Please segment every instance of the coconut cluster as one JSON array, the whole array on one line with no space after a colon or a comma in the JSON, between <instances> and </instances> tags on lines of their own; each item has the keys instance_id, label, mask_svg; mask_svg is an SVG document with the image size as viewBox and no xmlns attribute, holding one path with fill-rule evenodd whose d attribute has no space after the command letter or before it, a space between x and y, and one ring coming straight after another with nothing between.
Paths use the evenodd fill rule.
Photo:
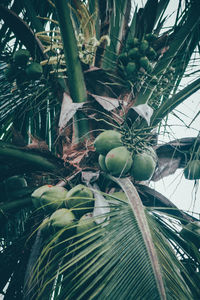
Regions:
<instances>
[{"instance_id":1,"label":"coconut cluster","mask_svg":"<svg viewBox=\"0 0 200 300\"><path fill-rule=\"evenodd\" d=\"M149 102L148 103L154 110L158 109L158 108L160 105L162 97L162 95L168 94L168 92L170 92L172 86L175 78L175 67L174 69L171 65L170 67L166 69L166 70L162 75L162 77L158 80L159 79L155 76L152 76L150 81L149 83L149 87L152 88L153 88L153 94Z\"/></svg>"},{"instance_id":2,"label":"coconut cluster","mask_svg":"<svg viewBox=\"0 0 200 300\"><path fill-rule=\"evenodd\" d=\"M31 194L33 206L37 209L40 209L44 211L44 213L48 215L48 217L44 219L40 227L42 232L46 235L53 234L63 229L64 236L68 237L76 233L82 233L95 227L96 224L93 219L91 214L94 208L94 203L95 201L93 193L89 188L84 185L80 184L75 186L71 189L69 191L64 187L48 185L44 185L38 188Z\"/></svg>"},{"instance_id":3,"label":"coconut cluster","mask_svg":"<svg viewBox=\"0 0 200 300\"><path fill-rule=\"evenodd\" d=\"M124 146L121 133L113 130L107 130L98 135L94 142L95 151L99 153L98 163L101 169L105 172L107 172L115 176L127 176L129 173L135 180L142 181L151 179L156 167L157 161L157 157L155 151L150 147L146 147L140 152L129 151L126 146Z\"/></svg>"},{"instance_id":4,"label":"coconut cluster","mask_svg":"<svg viewBox=\"0 0 200 300\"><path fill-rule=\"evenodd\" d=\"M43 73L43 70L41 65L37 62L33 62L31 61L31 57L29 51L25 49L21 49L17 51L16 51L13 56L11 60L10 64L7 65L7 67L5 71L5 75L6 77L9 82L13 82L16 80L17 87L21 88L25 84L31 81L32 80L34 81L40 79Z\"/></svg>"},{"instance_id":5,"label":"coconut cluster","mask_svg":"<svg viewBox=\"0 0 200 300\"><path fill-rule=\"evenodd\" d=\"M153 34L146 34L145 37L140 40L138 38L134 37L127 41L127 46L124 51L119 55L118 60L118 71L120 76L125 79L131 81L129 82L134 82L138 78L140 73L143 74L150 74L152 71L152 62L156 60L158 55L153 46L154 42L157 38L157 36Z\"/></svg>"}]
</instances>

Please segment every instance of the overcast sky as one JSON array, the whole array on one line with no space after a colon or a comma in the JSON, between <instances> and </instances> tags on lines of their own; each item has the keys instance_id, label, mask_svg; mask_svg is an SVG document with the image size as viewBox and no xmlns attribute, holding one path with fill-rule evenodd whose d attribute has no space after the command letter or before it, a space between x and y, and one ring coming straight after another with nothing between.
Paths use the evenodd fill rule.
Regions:
<instances>
[{"instance_id":1,"label":"overcast sky","mask_svg":"<svg viewBox=\"0 0 200 300\"><path fill-rule=\"evenodd\" d=\"M194 215L200 219L200 195L199 180L196 181L192 180L186 180L183 175L183 169L178 169L174 175L169 176L155 184L153 184L156 190L160 192L171 200L176 205L181 209L192 212L198 213ZM178 106L175 112L180 119L171 115L170 114L168 122L171 126L170 125L171 134L160 135L160 141L167 141L172 140L176 138L191 137L196 137L200 128L200 113L195 120L190 126L190 128L187 127L200 110L200 90L190 97L182 104ZM168 7L168 12L170 11L172 13L177 9L178 0L170 0L170 3ZM200 70L200 58L199 54L195 58L196 69ZM182 86L186 86L191 78L189 80L185 78L182 82ZM175 14L172 14L170 19L169 17L168 24L170 25ZM141 4L142 2L144 3L147 1L134 1ZM198 76L197 74L194 76Z\"/></svg>"}]
</instances>

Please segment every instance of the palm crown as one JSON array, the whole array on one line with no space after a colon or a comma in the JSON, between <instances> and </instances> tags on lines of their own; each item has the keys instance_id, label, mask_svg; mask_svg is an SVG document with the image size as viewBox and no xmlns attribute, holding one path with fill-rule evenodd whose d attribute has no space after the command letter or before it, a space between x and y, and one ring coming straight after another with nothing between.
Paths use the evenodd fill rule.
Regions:
<instances>
[{"instance_id":1,"label":"palm crown","mask_svg":"<svg viewBox=\"0 0 200 300\"><path fill-rule=\"evenodd\" d=\"M1 244L0 263L4 278L0 283L1 291L6 299L147 299L199 299L200 228L198 219L180 210L162 195L148 186L149 180L156 181L183 167L186 179L195 180L200 179L200 147L199 136L159 145L158 138L161 122L180 104L200 88L200 79L190 70L199 50L200 5L198 0L179 1L173 24L165 29L169 1L148 0L140 9L130 1L95 1L65 0L43 1L16 1L3 1L0 7L0 16L3 21L0 30L1 44L0 65L3 72L0 76L1 95L0 120L2 125L0 130L1 192L2 196L0 220L1 224ZM182 87L182 80L189 75L192 79L187 86Z\"/></svg>"}]
</instances>

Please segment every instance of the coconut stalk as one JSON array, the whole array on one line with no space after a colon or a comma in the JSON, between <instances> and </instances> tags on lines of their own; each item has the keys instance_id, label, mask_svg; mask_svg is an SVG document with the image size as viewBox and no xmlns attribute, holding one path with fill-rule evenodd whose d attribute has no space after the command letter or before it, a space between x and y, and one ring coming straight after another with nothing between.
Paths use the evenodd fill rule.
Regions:
<instances>
[{"instance_id":1,"label":"coconut stalk","mask_svg":"<svg viewBox=\"0 0 200 300\"><path fill-rule=\"evenodd\" d=\"M85 83L81 65L78 52L77 43L72 23L70 13L69 1L63 0L56 0L55 3L62 38L65 57L68 73L68 83L69 87L70 95L74 103L82 103L87 101L87 96ZM82 111L77 111L75 118L75 142L82 140L88 135L89 129L88 121L86 117Z\"/></svg>"},{"instance_id":2,"label":"coconut stalk","mask_svg":"<svg viewBox=\"0 0 200 300\"><path fill-rule=\"evenodd\" d=\"M118 184L119 184L125 193L127 197L132 210L134 215L136 219L145 243L151 263L152 268L155 278L159 295L161 300L165 300L167 299L162 275L156 251L154 245L149 227L145 213L144 207L142 203L141 199L135 187L130 180L131 179L125 178L116 178L110 175L108 175L108 179L109 178Z\"/></svg>"}]
</instances>

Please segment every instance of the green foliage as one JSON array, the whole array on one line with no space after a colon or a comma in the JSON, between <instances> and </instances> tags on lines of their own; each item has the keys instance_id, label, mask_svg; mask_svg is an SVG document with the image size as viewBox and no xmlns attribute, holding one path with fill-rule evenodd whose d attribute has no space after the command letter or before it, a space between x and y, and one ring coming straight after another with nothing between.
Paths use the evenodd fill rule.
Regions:
<instances>
[{"instance_id":1,"label":"green foliage","mask_svg":"<svg viewBox=\"0 0 200 300\"><path fill-rule=\"evenodd\" d=\"M29 59L30 54L29 51L24 49L19 49L21 50L16 51L13 56L13 59L16 66L18 66L22 67L26 66L27 63Z\"/></svg>"},{"instance_id":2,"label":"green foliage","mask_svg":"<svg viewBox=\"0 0 200 300\"><path fill-rule=\"evenodd\" d=\"M200 160L196 160L198 159L189 161L187 165L184 170L184 175L186 179L194 180L195 178L195 180L200 179Z\"/></svg>"},{"instance_id":3,"label":"green foliage","mask_svg":"<svg viewBox=\"0 0 200 300\"><path fill-rule=\"evenodd\" d=\"M157 156L150 146L156 147L155 129L167 116L190 96L200 89L198 71L192 69L198 60L199 42L200 5L198 0L178 1L178 8L173 24L167 26L169 0L148 0L143 7L135 7L134 1L79 1L48 1L5 1L0 6L0 16L2 20L0 27L0 86L1 91L0 100L0 165L0 192L1 196L0 211L0 267L3 277L0 283L0 292L5 291L5 299L130 299L200 299L199 282L199 222L173 207L174 217L163 214L161 206L156 212L154 196L140 192L141 200L132 180L150 180L158 161L162 169L162 160L174 160L167 150ZM199 180L199 158L183 145L183 151L175 145L181 155L181 166L186 177L193 180ZM193 75L191 82L185 87L183 79ZM170 212L169 202L163 201L165 211ZM152 208L147 210L142 204L147 202L147 198ZM113 153L119 155L112 162L108 155ZM130 169L130 178L119 178L122 174L127 175ZM55 187L53 195L49 193L50 186ZM118 177L109 176L107 170ZM175 217L177 211L183 218ZM98 154L101 171L99 176ZM89 211L91 215L81 217ZM17 179L13 186L12 178ZM96 132L103 132L96 137Z\"/></svg>"}]
</instances>

